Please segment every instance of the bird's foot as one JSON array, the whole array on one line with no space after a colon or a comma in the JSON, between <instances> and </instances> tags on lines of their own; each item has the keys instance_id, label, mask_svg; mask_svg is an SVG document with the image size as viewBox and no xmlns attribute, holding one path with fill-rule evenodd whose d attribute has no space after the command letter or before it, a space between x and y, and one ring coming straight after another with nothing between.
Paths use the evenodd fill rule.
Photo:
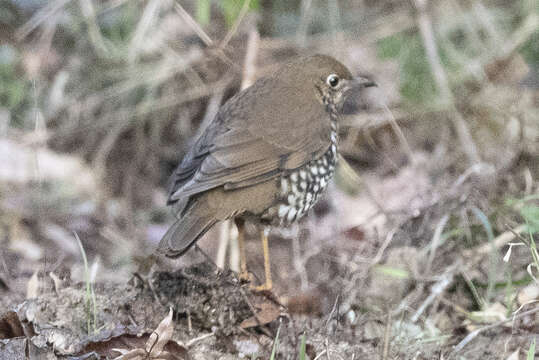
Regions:
<instances>
[{"instance_id":1,"label":"bird's foot","mask_svg":"<svg viewBox=\"0 0 539 360\"><path fill-rule=\"evenodd\" d=\"M254 280L255 280L254 276L250 273L246 271L244 272L240 272L238 275L239 280L243 283L249 283L249 289L253 292L271 292L272 288L272 283L270 282L266 282L263 284L258 286L253 284Z\"/></svg>"},{"instance_id":2,"label":"bird's foot","mask_svg":"<svg viewBox=\"0 0 539 360\"><path fill-rule=\"evenodd\" d=\"M272 284L264 283L264 284L256 286L252 285L250 286L250 290L253 292L271 292L272 288Z\"/></svg>"},{"instance_id":3,"label":"bird's foot","mask_svg":"<svg viewBox=\"0 0 539 360\"><path fill-rule=\"evenodd\" d=\"M238 276L239 280L242 282L251 282L253 278L252 274L251 274L247 271L241 271Z\"/></svg>"}]
</instances>

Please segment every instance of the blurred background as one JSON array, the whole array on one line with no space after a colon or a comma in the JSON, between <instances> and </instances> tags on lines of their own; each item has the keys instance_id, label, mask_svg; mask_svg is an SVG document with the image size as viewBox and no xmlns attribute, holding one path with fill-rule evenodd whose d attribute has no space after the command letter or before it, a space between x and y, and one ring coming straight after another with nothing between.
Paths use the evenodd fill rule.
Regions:
<instances>
[{"instance_id":1,"label":"blurred background","mask_svg":"<svg viewBox=\"0 0 539 360\"><path fill-rule=\"evenodd\" d=\"M328 0L222 0L143 0L0 0L0 288L5 303L15 303L26 297L28 279L36 275L46 289L50 271L65 280L81 281L83 264L75 234L79 237L90 263L96 264L96 281L126 282L134 271L146 269L145 257L151 253L173 218L166 204L167 179L188 148L226 100L244 86L295 56L322 53L337 57L355 73L369 75L380 85L367 98L359 114L349 114L342 119L340 148L344 159L331 188L309 217L292 229L273 231L270 244L277 292L292 311L317 316L330 313L338 295L350 322L357 322L360 314L375 314L385 307L400 310L419 307L440 279L448 279L435 310L419 314L432 320L429 326L417 325L419 333L453 331L478 321L470 313L491 310L498 316L508 316L520 306L538 298L539 259L534 245L539 229L539 11L535 0L500 1L496 0ZM234 247L217 255L219 246L232 230L225 226L215 228L200 243L201 248L225 267L234 266ZM249 267L263 279L261 249L254 229L249 229ZM179 261L184 264L205 259L193 250Z\"/></svg>"}]
</instances>

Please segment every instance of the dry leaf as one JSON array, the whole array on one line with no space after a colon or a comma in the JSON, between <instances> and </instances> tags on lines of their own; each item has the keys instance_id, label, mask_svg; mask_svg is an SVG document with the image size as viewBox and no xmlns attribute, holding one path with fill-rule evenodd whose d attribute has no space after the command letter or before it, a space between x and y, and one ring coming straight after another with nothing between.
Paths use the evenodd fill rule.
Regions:
<instances>
[{"instance_id":1,"label":"dry leaf","mask_svg":"<svg viewBox=\"0 0 539 360\"><path fill-rule=\"evenodd\" d=\"M59 290L63 287L63 282L55 273L51 272L49 272L49 276L53 281L56 294L57 292L58 294Z\"/></svg>"},{"instance_id":2,"label":"dry leaf","mask_svg":"<svg viewBox=\"0 0 539 360\"><path fill-rule=\"evenodd\" d=\"M158 326L156 330L151 334L146 344L146 351L150 356L150 358L159 356L163 350L164 347L168 342L171 338L173 333L174 327L172 322L173 312L172 308L170 308L169 313L161 322Z\"/></svg>"},{"instance_id":3,"label":"dry leaf","mask_svg":"<svg viewBox=\"0 0 539 360\"><path fill-rule=\"evenodd\" d=\"M5 313L0 317L0 339L7 339L19 337L24 336L24 331L21 323L17 315L14 311L9 311Z\"/></svg>"},{"instance_id":4,"label":"dry leaf","mask_svg":"<svg viewBox=\"0 0 539 360\"><path fill-rule=\"evenodd\" d=\"M519 354L520 348L517 348L514 352L509 355L506 360L519 360Z\"/></svg>"},{"instance_id":5,"label":"dry leaf","mask_svg":"<svg viewBox=\"0 0 539 360\"><path fill-rule=\"evenodd\" d=\"M122 349L113 349L113 351L116 351L122 354L121 356L114 358L114 360L141 360L148 359L147 353L142 349L137 349L128 350Z\"/></svg>"},{"instance_id":6,"label":"dry leaf","mask_svg":"<svg viewBox=\"0 0 539 360\"><path fill-rule=\"evenodd\" d=\"M39 283L38 272L36 271L29 280L27 284L26 298L28 299L35 298L39 295Z\"/></svg>"},{"instance_id":7,"label":"dry leaf","mask_svg":"<svg viewBox=\"0 0 539 360\"><path fill-rule=\"evenodd\" d=\"M267 301L254 306L259 310L255 315L243 321L239 326L244 329L257 326L267 324L277 319L280 314L280 307L272 302Z\"/></svg>"},{"instance_id":8,"label":"dry leaf","mask_svg":"<svg viewBox=\"0 0 539 360\"><path fill-rule=\"evenodd\" d=\"M519 291L517 298L520 305L523 305L539 299L539 285L535 283L531 283Z\"/></svg>"}]
</instances>

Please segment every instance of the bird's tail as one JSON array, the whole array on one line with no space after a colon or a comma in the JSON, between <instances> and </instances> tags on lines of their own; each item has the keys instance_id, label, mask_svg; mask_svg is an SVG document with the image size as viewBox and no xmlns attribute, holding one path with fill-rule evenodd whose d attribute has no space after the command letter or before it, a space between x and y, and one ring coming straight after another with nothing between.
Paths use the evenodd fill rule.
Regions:
<instances>
[{"instance_id":1,"label":"bird's tail","mask_svg":"<svg viewBox=\"0 0 539 360\"><path fill-rule=\"evenodd\" d=\"M207 210L200 202L195 201L193 205L186 211L173 223L160 242L157 252L173 258L181 256L219 220L212 214L208 214Z\"/></svg>"}]
</instances>

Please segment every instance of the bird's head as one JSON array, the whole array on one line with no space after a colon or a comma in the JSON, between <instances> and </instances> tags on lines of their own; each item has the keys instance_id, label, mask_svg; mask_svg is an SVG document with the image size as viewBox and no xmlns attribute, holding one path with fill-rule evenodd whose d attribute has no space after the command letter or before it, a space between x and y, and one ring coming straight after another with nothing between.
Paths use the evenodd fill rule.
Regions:
<instances>
[{"instance_id":1,"label":"bird's head","mask_svg":"<svg viewBox=\"0 0 539 360\"><path fill-rule=\"evenodd\" d=\"M345 102L349 102L347 98L361 96L362 89L378 85L370 79L360 76L354 77L346 66L332 57L325 55L316 55L297 59L282 68L277 75L281 80L304 91L304 96L315 96L322 105L329 106L339 112L341 112Z\"/></svg>"}]
</instances>

